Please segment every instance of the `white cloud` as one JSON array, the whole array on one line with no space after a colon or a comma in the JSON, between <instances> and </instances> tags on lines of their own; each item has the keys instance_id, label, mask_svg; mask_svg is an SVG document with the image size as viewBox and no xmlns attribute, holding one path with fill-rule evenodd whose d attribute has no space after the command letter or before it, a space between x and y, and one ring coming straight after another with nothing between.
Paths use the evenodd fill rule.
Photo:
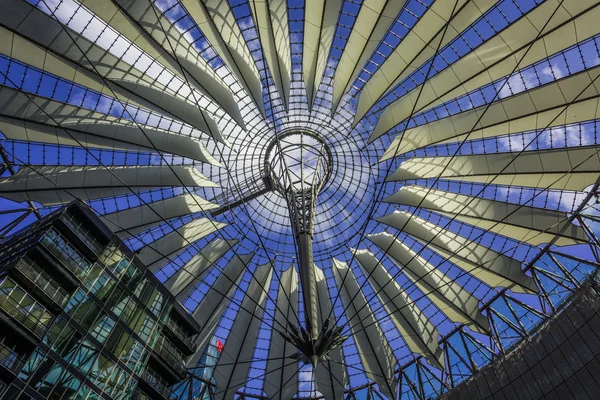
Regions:
<instances>
[{"instance_id":1,"label":"white cloud","mask_svg":"<svg viewBox=\"0 0 600 400\"><path fill-rule=\"evenodd\" d=\"M548 66L547 66L542 69L541 73L549 78L555 79L559 79L565 76L566 75L564 71L557 65L556 64L552 64Z\"/></svg>"},{"instance_id":2,"label":"white cloud","mask_svg":"<svg viewBox=\"0 0 600 400\"><path fill-rule=\"evenodd\" d=\"M538 80L532 72L526 71L518 72L510 76L506 82L506 80L501 82L501 88L499 92L499 98L505 98L524 91L533 87L537 86Z\"/></svg>"}]
</instances>

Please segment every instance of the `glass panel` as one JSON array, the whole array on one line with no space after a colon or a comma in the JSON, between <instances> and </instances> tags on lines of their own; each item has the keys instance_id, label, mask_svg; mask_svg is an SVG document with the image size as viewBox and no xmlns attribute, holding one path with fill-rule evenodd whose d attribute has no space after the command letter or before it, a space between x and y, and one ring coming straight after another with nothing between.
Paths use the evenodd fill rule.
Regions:
<instances>
[{"instance_id":1,"label":"glass panel","mask_svg":"<svg viewBox=\"0 0 600 400\"><path fill-rule=\"evenodd\" d=\"M61 220L96 254L100 254L104 246L102 244L97 238L98 236L94 233L90 232L83 224L80 220L77 219L74 215L67 211L61 215Z\"/></svg>"},{"instance_id":2,"label":"glass panel","mask_svg":"<svg viewBox=\"0 0 600 400\"><path fill-rule=\"evenodd\" d=\"M81 278L86 274L92 264L79 252L61 235L52 227L42 238L41 243L67 267L76 277Z\"/></svg>"},{"instance_id":3,"label":"glass panel","mask_svg":"<svg viewBox=\"0 0 600 400\"><path fill-rule=\"evenodd\" d=\"M0 343L0 363L3 367L8 369L17 374L25 364L25 358L21 356L18 352L11 348L5 343Z\"/></svg>"},{"instance_id":4,"label":"glass panel","mask_svg":"<svg viewBox=\"0 0 600 400\"><path fill-rule=\"evenodd\" d=\"M184 361L186 357L164 336L161 335L158 340L154 349L155 353L156 353L179 373L181 374L185 374L185 366Z\"/></svg>"},{"instance_id":5,"label":"glass panel","mask_svg":"<svg viewBox=\"0 0 600 400\"><path fill-rule=\"evenodd\" d=\"M48 327L54 316L41 305L21 287L15 283L12 279L7 277L0 285L0 308L38 337L41 337Z\"/></svg>"},{"instance_id":6,"label":"glass panel","mask_svg":"<svg viewBox=\"0 0 600 400\"><path fill-rule=\"evenodd\" d=\"M166 398L170 398L172 392L167 381L159 376L161 375L157 373L150 368L148 368L143 375L143 379L159 393Z\"/></svg>"},{"instance_id":7,"label":"glass panel","mask_svg":"<svg viewBox=\"0 0 600 400\"><path fill-rule=\"evenodd\" d=\"M45 295L61 306L64 306L68 298L68 292L55 280L46 272L43 269L40 265L28 256L26 256L17 262L16 269L26 278L32 283L42 290Z\"/></svg>"}]
</instances>

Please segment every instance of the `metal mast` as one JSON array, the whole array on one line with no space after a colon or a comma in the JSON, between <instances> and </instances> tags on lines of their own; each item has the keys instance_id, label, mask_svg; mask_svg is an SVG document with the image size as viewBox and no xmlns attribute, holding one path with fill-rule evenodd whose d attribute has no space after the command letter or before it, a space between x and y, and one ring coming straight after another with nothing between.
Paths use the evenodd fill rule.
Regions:
<instances>
[{"instance_id":1,"label":"metal mast","mask_svg":"<svg viewBox=\"0 0 600 400\"><path fill-rule=\"evenodd\" d=\"M332 155L326 144L314 133L306 131L295 131L279 136L279 143L273 142L267 152L266 167L271 176L273 187L286 199L292 230L296 240L300 280L302 289L305 315L305 326L312 340L316 340L319 335L319 325L317 309L318 304L315 269L312 248L317 198L331 173Z\"/></svg>"}]
</instances>

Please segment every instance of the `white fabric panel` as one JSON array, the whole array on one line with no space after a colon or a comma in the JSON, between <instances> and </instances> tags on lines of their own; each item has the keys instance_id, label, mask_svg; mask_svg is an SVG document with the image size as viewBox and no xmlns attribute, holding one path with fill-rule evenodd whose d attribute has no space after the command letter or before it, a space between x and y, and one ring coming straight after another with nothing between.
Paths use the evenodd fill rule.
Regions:
<instances>
[{"instance_id":1,"label":"white fabric panel","mask_svg":"<svg viewBox=\"0 0 600 400\"><path fill-rule=\"evenodd\" d=\"M320 360L315 373L315 384L316 390L320 392L326 400L331 399L342 399L347 382L346 375L346 370L342 363L344 362L341 346L337 346L328 354L329 360ZM332 311L332 305L325 275L322 270L315 266L315 270L318 299L318 312L320 321L322 327L325 320L330 316L330 329L335 321L335 315Z\"/></svg>"},{"instance_id":2,"label":"white fabric panel","mask_svg":"<svg viewBox=\"0 0 600 400\"><path fill-rule=\"evenodd\" d=\"M161 265L167 262L166 258L173 259L188 247L187 246L204 237L226 226L227 224L215 221L212 221L207 218L198 218L161 237L153 242L140 249L138 257L141 261L153 271L158 267L154 263L161 261Z\"/></svg>"},{"instance_id":3,"label":"white fabric panel","mask_svg":"<svg viewBox=\"0 0 600 400\"><path fill-rule=\"evenodd\" d=\"M186 193L181 195L168 198L103 215L100 217L105 224L122 239L126 239L136 234L158 225L165 219L169 219L207 210L218 208L219 206L206 200L195 194L190 194Z\"/></svg>"},{"instance_id":4,"label":"white fabric panel","mask_svg":"<svg viewBox=\"0 0 600 400\"><path fill-rule=\"evenodd\" d=\"M381 392L389 398L396 398L397 381L394 375L394 370L398 362L374 315L371 310L354 274L347 264L334 258L332 268L338 290L348 318L348 324L351 328L353 336L363 368L367 377L377 383Z\"/></svg>"},{"instance_id":5,"label":"white fabric panel","mask_svg":"<svg viewBox=\"0 0 600 400\"><path fill-rule=\"evenodd\" d=\"M335 71L333 79L332 112L336 111L344 94L348 91L375 50L383 39L405 5L408 0L365 0L362 4L354 25Z\"/></svg>"},{"instance_id":6,"label":"white fabric panel","mask_svg":"<svg viewBox=\"0 0 600 400\"><path fill-rule=\"evenodd\" d=\"M411 299L391 275L373 254L367 250L352 250L364 273L373 289L377 294L377 298L384 307L392 322L412 352L422 355L431 365L439 369L444 369L444 354L438 343L439 332L429 319Z\"/></svg>"},{"instance_id":7,"label":"white fabric panel","mask_svg":"<svg viewBox=\"0 0 600 400\"><path fill-rule=\"evenodd\" d=\"M342 0L311 0L310 5L304 9L304 20L302 67L303 75L309 107L311 109L326 66L330 48L333 41L338 20L343 2Z\"/></svg>"},{"instance_id":8,"label":"white fabric panel","mask_svg":"<svg viewBox=\"0 0 600 400\"><path fill-rule=\"evenodd\" d=\"M180 268L165 282L165 286L176 296L180 295L184 291L194 282L198 282L204 279L205 274L211 266L227 252L231 250L237 244L238 240L226 240L219 238L213 240L204 247Z\"/></svg>"},{"instance_id":9,"label":"white fabric panel","mask_svg":"<svg viewBox=\"0 0 600 400\"><path fill-rule=\"evenodd\" d=\"M481 138L481 139L516 133L538 130L543 130L552 129L558 132L569 129L569 124L577 123L596 119L600 113L600 97L593 97L583 100L579 100L570 105L560 104L556 107L518 118L512 119L480 129L469 130L462 134L448 138L444 137L439 143L455 143L465 139L470 140Z\"/></svg>"},{"instance_id":10,"label":"white fabric panel","mask_svg":"<svg viewBox=\"0 0 600 400\"><path fill-rule=\"evenodd\" d=\"M200 109L199 93L187 100L175 93L175 95L166 93L157 84L157 79L147 83L148 76L145 81L139 80L134 81L127 79L119 80L118 83L139 96L148 100L162 108L179 119L193 126L202 131L210 133L214 137L220 137L217 126L208 113ZM83 4L87 6L98 16L122 33L128 32L127 37L164 66L171 66L170 70L178 71L180 67L160 50L150 51L156 47L144 35L140 34L139 30L112 2L108 4L100 3L95 0L84 0ZM185 83L185 78L181 79Z\"/></svg>"},{"instance_id":11,"label":"white fabric panel","mask_svg":"<svg viewBox=\"0 0 600 400\"><path fill-rule=\"evenodd\" d=\"M111 97L113 97L113 93L111 89L115 91L118 99L124 103L133 105L139 107L148 108L150 105L142 100L131 96L132 95L115 86L107 87L101 78L89 71L68 62L36 44L0 26L0 54L4 54L8 57L38 69L49 73L55 76ZM21 82L15 82L16 85Z\"/></svg>"},{"instance_id":12,"label":"white fabric panel","mask_svg":"<svg viewBox=\"0 0 600 400\"><path fill-rule=\"evenodd\" d=\"M289 400L298 392L298 379L299 367L298 362L288 358L299 351L295 347L283 339L284 338L273 329L271 335L267 363L263 389L270 400ZM280 274L280 278L273 327L280 331L287 330L288 321L298 328L299 323L296 317L298 313L298 275L292 264L287 270Z\"/></svg>"},{"instance_id":13,"label":"white fabric panel","mask_svg":"<svg viewBox=\"0 0 600 400\"><path fill-rule=\"evenodd\" d=\"M48 121L48 125L4 117L0 117L0 131L9 139L69 146L115 150L147 152L155 152L155 148L159 151L221 166L208 152L201 142L187 135L181 135L141 125L141 129L133 122L87 111L81 110L90 114L96 114L96 118L89 118L87 122L77 118L71 118L57 115L59 110L72 110L76 112L76 108L52 101L33 96L33 103L48 105L47 111L54 111L51 116L47 116L40 112L25 95L9 88L1 88L0 93L0 104L4 104L7 99L23 106L16 117L22 116ZM38 112L34 115L26 111L35 111L34 107ZM15 103L12 109L17 108Z\"/></svg>"},{"instance_id":14,"label":"white fabric panel","mask_svg":"<svg viewBox=\"0 0 600 400\"><path fill-rule=\"evenodd\" d=\"M0 191L3 197L20 202L31 200L47 206L67 203L76 198L87 200L129 194L159 187L178 187L183 186L196 187L200 186L209 187L217 186L203 175L194 167L172 166L172 170L167 166L59 166L48 165L44 166L23 167L15 174L0 180Z\"/></svg>"},{"instance_id":15,"label":"white fabric panel","mask_svg":"<svg viewBox=\"0 0 600 400\"><path fill-rule=\"evenodd\" d=\"M188 124L201 131L209 133L216 139L223 142L224 140L215 122L208 113L207 113L197 105L202 103L201 99L197 96L192 95L189 99L184 99L174 95L158 89L156 85L149 85L139 82L117 82L122 86L136 95L147 100L146 108L153 109L162 114L161 109L183 122ZM160 109L151 105L156 104Z\"/></svg>"},{"instance_id":16,"label":"white fabric panel","mask_svg":"<svg viewBox=\"0 0 600 400\"><path fill-rule=\"evenodd\" d=\"M486 11L495 4L497 0L436 0L396 48L373 75L361 91L354 121L357 123L375 103L434 55L439 45L440 49L450 42L475 21ZM449 27L445 30L445 25L450 19Z\"/></svg>"},{"instance_id":17,"label":"white fabric panel","mask_svg":"<svg viewBox=\"0 0 600 400\"><path fill-rule=\"evenodd\" d=\"M403 187L397 192L383 201L387 202L425 208L448 214L451 218L458 214L456 219L486 229L494 225L493 232L518 240L522 240L530 244L548 243L555 235L559 235L556 245L562 245L587 242L589 239L581 227L566 222L567 217L565 213L556 211L479 198L412 185Z\"/></svg>"},{"instance_id":18,"label":"white fabric panel","mask_svg":"<svg viewBox=\"0 0 600 400\"><path fill-rule=\"evenodd\" d=\"M203 58L198 56L198 51L166 17L162 16L159 10L155 9L150 1L128 0L116 0L137 23L167 52L176 59L174 63L178 72L182 67L188 74L181 73L182 79L187 78L190 83L204 95L210 98L225 110L240 126L244 127L244 123L237 103L230 88Z\"/></svg>"},{"instance_id":19,"label":"white fabric panel","mask_svg":"<svg viewBox=\"0 0 600 400\"><path fill-rule=\"evenodd\" d=\"M175 106L169 106L174 116L211 135L217 140L223 141L216 124L204 110L199 110L196 104L191 104L175 92L167 90L166 86L155 80L76 33L70 31L70 37L60 23L25 2L16 2L8 7L15 7L16 16L9 13L0 15L0 20L30 40L25 39L4 29L0 36L7 39L0 42L0 51L16 59L57 76L112 97L116 97L122 103L136 105L163 115L165 110L156 106L161 102L157 100L166 91L170 93ZM129 89L138 84L144 87L137 97L122 87L129 85ZM111 84L108 88L101 77L110 82L118 82L120 86ZM41 46L49 48L52 52L44 50ZM189 109L187 113L182 112L184 108ZM101 76L89 71L97 71ZM88 69L77 67L80 65ZM149 93L149 97L144 95Z\"/></svg>"},{"instance_id":20,"label":"white fabric panel","mask_svg":"<svg viewBox=\"0 0 600 400\"><path fill-rule=\"evenodd\" d=\"M268 66L285 108L287 111L290 90L291 72L291 59L289 29L287 6L287 0L249 0L250 8L252 12L265 58Z\"/></svg>"},{"instance_id":21,"label":"white fabric panel","mask_svg":"<svg viewBox=\"0 0 600 400\"><path fill-rule=\"evenodd\" d=\"M201 331L196 341L198 349L204 349L208 344L213 335L235 292L242 278L243 273L254 254L244 254L239 256L235 255L227 265L221 272L216 280L196 308L192 315L201 327ZM178 301L183 303L188 296L192 294L199 281L192 282L178 297Z\"/></svg>"},{"instance_id":22,"label":"white fabric panel","mask_svg":"<svg viewBox=\"0 0 600 400\"><path fill-rule=\"evenodd\" d=\"M17 2L9 0L0 0L0 7L8 12L0 14L0 22L21 35L38 44L55 52L56 56L31 43L22 49L16 49L15 57L58 76L69 75L74 67L70 67L65 70L61 69L62 63L59 57L71 60L77 65L82 65L93 71L95 66L102 75L116 77L129 78L135 80L142 78L142 73L98 46L92 43L73 30L67 30L56 20L27 2ZM105 21L109 21L105 17L116 14L115 19L124 30L120 33L129 39L134 38L139 35L112 3L108 3L105 11L97 16ZM155 49L142 39L138 42L132 41L139 46L152 57L158 60L160 56ZM37 48L36 53L45 55L32 61L31 56L25 55L33 48ZM10 51L11 43L8 39L0 45L6 51ZM85 85L98 90L98 79ZM78 74L86 74L83 70L78 69ZM91 8L94 12L98 7ZM67 76L67 80L73 80ZM88 62L87 57L92 63Z\"/></svg>"},{"instance_id":23,"label":"white fabric panel","mask_svg":"<svg viewBox=\"0 0 600 400\"><path fill-rule=\"evenodd\" d=\"M5 28L0 26L0 53L8 57L43 71L45 71L56 76L101 93L109 93L109 91L103 83L101 79L94 74L84 69L68 63L54 54L21 36L14 33ZM15 82L15 84L20 84L20 82Z\"/></svg>"},{"instance_id":24,"label":"white fabric panel","mask_svg":"<svg viewBox=\"0 0 600 400\"><path fill-rule=\"evenodd\" d=\"M479 301L473 294L442 272L413 250L386 232L373 235L367 235L368 239L379 247L401 268L403 273L453 322L467 324L472 330L482 333L489 333L489 321L479 310Z\"/></svg>"},{"instance_id":25,"label":"white fabric panel","mask_svg":"<svg viewBox=\"0 0 600 400\"><path fill-rule=\"evenodd\" d=\"M127 39L135 44L151 57L160 61L161 65L168 65L168 59L164 58L159 49L143 35L141 35L138 29L124 13L112 2L108 3L96 0L82 0L79 2L96 16L114 28L118 32L125 36Z\"/></svg>"},{"instance_id":26,"label":"white fabric panel","mask_svg":"<svg viewBox=\"0 0 600 400\"><path fill-rule=\"evenodd\" d=\"M76 63L98 71L104 78L120 84L107 87L99 76L70 64L22 37L3 29L0 35L7 40L1 41L0 50L9 56L60 77L112 97L115 95L123 104L130 104L161 113L164 109L158 108L153 104L158 105L178 118L205 132L212 134L218 140L223 141L215 123L196 103L191 104L182 97L178 99L172 96L177 96L176 92L165 95L166 86L140 72L72 31L78 46L73 45L73 40L63 31L59 23L35 9L27 10L31 12L18 29L23 34L33 33L30 37ZM39 32L47 32L46 24L51 24L58 33L55 39L50 35L40 36ZM141 97L134 96L123 88L124 86ZM88 49L85 54L81 53L80 48ZM23 1L24 7L32 7ZM44 24L44 29L39 28Z\"/></svg>"},{"instance_id":27,"label":"white fabric panel","mask_svg":"<svg viewBox=\"0 0 600 400\"><path fill-rule=\"evenodd\" d=\"M398 181L433 178L438 178L456 181L462 181L537 188L580 191L595 183L600 171L600 146L586 146L560 149L527 151L523 152L511 152L492 154L458 155L451 157L419 157L411 158L403 162L397 170L388 177L386 181Z\"/></svg>"},{"instance_id":28,"label":"white fabric panel","mask_svg":"<svg viewBox=\"0 0 600 400\"><path fill-rule=\"evenodd\" d=\"M545 2L530 12L527 18L521 18L474 50L427 81L424 87L419 86L387 107L380 117L371 137L371 141L408 118L413 108L418 112L424 109L436 106L493 82L512 73L515 68L519 69L531 65L576 43L600 33L600 26L594 23L600 16L600 8L595 0L564 2L555 14L559 0L551 0ZM592 11L578 15L590 6L595 7ZM550 18L541 36L538 32Z\"/></svg>"},{"instance_id":29,"label":"white fabric panel","mask_svg":"<svg viewBox=\"0 0 600 400\"><path fill-rule=\"evenodd\" d=\"M265 112L262 94L262 87L258 70L246 44L236 20L227 0L182 0L181 2L200 29L208 41L215 49L223 61L237 78L239 83L246 91L260 111L265 117Z\"/></svg>"},{"instance_id":30,"label":"white fabric panel","mask_svg":"<svg viewBox=\"0 0 600 400\"><path fill-rule=\"evenodd\" d=\"M509 287L513 292L522 293L537 293L538 290L534 280L523 272L520 262L490 249L467 238L452 232L406 211L397 211L376 220L417 238L423 243L427 243L427 247L445 257L451 262L479 279L491 287Z\"/></svg>"},{"instance_id":31,"label":"white fabric panel","mask_svg":"<svg viewBox=\"0 0 600 400\"><path fill-rule=\"evenodd\" d=\"M62 144L73 144L78 145L62 128L69 129L69 132L76 132L75 138L81 137L84 132L100 137L121 140L134 145L147 147L146 151L154 151L153 147L173 154L185 156L215 165L221 166L208 152L200 142L186 135L175 134L162 129L139 124L127 119L114 117L110 115L86 109L38 96L23 93L8 87L0 86L0 107L4 114L12 117L48 125L48 132L44 131L38 133L43 127L29 127L31 132L16 131L8 134L18 137L25 137L30 140L34 138L39 141L52 143L54 140ZM59 138L53 140L51 126L58 133ZM8 117L3 117L2 121L13 121ZM83 137L82 144L86 143L87 137Z\"/></svg>"},{"instance_id":32,"label":"white fabric panel","mask_svg":"<svg viewBox=\"0 0 600 400\"><path fill-rule=\"evenodd\" d=\"M215 392L216 399L221 400L232 399L237 389L246 384L249 370L251 365L250 361L253 357L263 316L267 297L267 293L273 272L272 264L264 264L256 269L234 321L228 337L213 373L217 386Z\"/></svg>"},{"instance_id":33,"label":"white fabric panel","mask_svg":"<svg viewBox=\"0 0 600 400\"><path fill-rule=\"evenodd\" d=\"M469 216L452 214L453 213L438 212L449 218L453 218L457 221L472 225L484 230L511 238L515 240L535 246L548 243L557 236L553 233L549 233L519 226L497 222L493 220L487 220ZM569 235L576 232L581 238L573 238L560 235L554 244L558 246L575 244L589 241L589 238L583 237L585 234L580 227L570 224L563 223L560 230L564 232L563 234Z\"/></svg>"},{"instance_id":34,"label":"white fabric panel","mask_svg":"<svg viewBox=\"0 0 600 400\"><path fill-rule=\"evenodd\" d=\"M196 102L190 102L176 92L116 57L106 50L92 43L83 36L71 30L67 32L56 20L23 1L21 5L16 7L18 18L22 20L20 24L10 21L8 25L33 41L48 48L72 61L76 65L82 65L94 73L79 69L74 73L74 68L64 64L59 58L49 54L40 48L36 51L39 61L35 64L49 64L45 69L54 74L110 96L115 95L121 102L134 104L161 114L169 113L175 117L216 138L220 137L217 126L205 110L200 108ZM92 0L86 0L82 3L104 22L109 23L129 40L162 65L168 67L168 61L147 41L111 1L105 5ZM17 51L17 55L23 60L35 45L31 43L26 46L16 46L26 48L24 52ZM94 77L96 71L104 78L119 85L109 84L110 88L106 87L99 76ZM137 52L129 48L130 53Z\"/></svg>"},{"instance_id":35,"label":"white fabric panel","mask_svg":"<svg viewBox=\"0 0 600 400\"><path fill-rule=\"evenodd\" d=\"M382 161L431 144L452 142L500 136L512 133L565 125L571 123L594 119L598 117L598 97L600 93L600 82L596 79L600 74L600 66L588 70L533 89L495 102L490 106L486 105L417 127L406 130L403 135L396 136L381 159ZM573 106L568 104L577 101Z\"/></svg>"}]
</instances>

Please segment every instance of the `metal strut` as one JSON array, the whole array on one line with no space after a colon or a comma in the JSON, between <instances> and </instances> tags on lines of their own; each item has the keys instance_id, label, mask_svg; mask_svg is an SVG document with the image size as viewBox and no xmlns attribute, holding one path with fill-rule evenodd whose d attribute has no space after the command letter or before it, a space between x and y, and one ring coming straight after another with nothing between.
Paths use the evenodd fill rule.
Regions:
<instances>
[{"instance_id":1,"label":"metal strut","mask_svg":"<svg viewBox=\"0 0 600 400\"><path fill-rule=\"evenodd\" d=\"M304 309L305 326L298 328L289 325L287 334L283 334L284 338L299 349L297 357L316 367L319 360L326 359L328 353L344 339L340 335L341 330L335 327L329 327L329 321L324 321L321 327L318 318L318 302L316 270L313 259L313 239L317 200L319 195L332 171L332 155L326 144L316 133L303 131L289 133L280 137L280 145L276 150L273 145L268 148L265 166L272 180L272 187L283 196L286 201L292 229L297 246L298 264Z\"/></svg>"}]
</instances>

